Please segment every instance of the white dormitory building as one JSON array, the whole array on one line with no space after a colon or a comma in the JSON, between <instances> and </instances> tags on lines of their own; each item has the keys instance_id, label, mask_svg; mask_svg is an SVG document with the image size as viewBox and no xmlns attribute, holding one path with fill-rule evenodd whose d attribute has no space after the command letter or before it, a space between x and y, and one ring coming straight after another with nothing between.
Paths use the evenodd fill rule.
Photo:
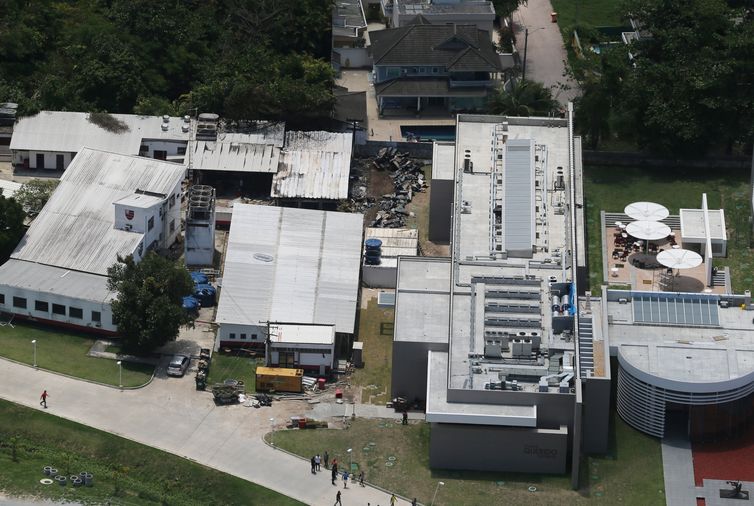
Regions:
<instances>
[{"instance_id":1,"label":"white dormitory building","mask_svg":"<svg viewBox=\"0 0 754 506\"><path fill-rule=\"evenodd\" d=\"M270 357L275 365L293 366L326 371L333 364L333 355L322 357L338 337L350 336L354 334L358 295L363 216L359 214L241 204L235 204L225 258L223 281L215 322L219 325L215 347L238 347L264 349L269 335L272 347L283 354Z\"/></svg>"},{"instance_id":2,"label":"white dormitory building","mask_svg":"<svg viewBox=\"0 0 754 506\"><path fill-rule=\"evenodd\" d=\"M0 266L0 310L14 317L101 333L115 333L117 329L112 320L111 302L116 294L107 289L107 269L117 262L117 257L131 255L138 260L149 250L166 248L174 243L181 231L181 185L186 171L183 165L153 159L82 148L63 175L53 195L36 218L6 263Z\"/></svg>"},{"instance_id":3,"label":"white dormitory building","mask_svg":"<svg viewBox=\"0 0 754 506\"><path fill-rule=\"evenodd\" d=\"M125 125L125 130L117 132L108 130L91 121L90 113L59 111L42 111L33 116L19 118L15 124L10 146L14 168L23 169L62 171L68 167L77 153L85 147L122 154L177 161L183 160L191 131L190 119L165 116L161 117L126 114L110 114L113 118Z\"/></svg>"}]
</instances>

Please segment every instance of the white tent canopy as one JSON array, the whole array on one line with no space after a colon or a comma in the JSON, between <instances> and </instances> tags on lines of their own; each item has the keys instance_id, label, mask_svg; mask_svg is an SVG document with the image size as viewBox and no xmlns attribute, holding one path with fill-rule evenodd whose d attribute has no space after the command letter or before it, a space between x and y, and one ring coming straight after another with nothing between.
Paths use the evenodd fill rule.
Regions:
<instances>
[{"instance_id":1,"label":"white tent canopy","mask_svg":"<svg viewBox=\"0 0 754 506\"><path fill-rule=\"evenodd\" d=\"M699 266L702 262L702 257L694 251L682 249L671 249L660 252L657 256L657 261L668 268L677 269L687 269Z\"/></svg>"},{"instance_id":2,"label":"white tent canopy","mask_svg":"<svg viewBox=\"0 0 754 506\"><path fill-rule=\"evenodd\" d=\"M635 220L650 221L658 221L668 217L669 215L669 210L660 204L649 202L635 202L625 206L624 213Z\"/></svg>"},{"instance_id":3,"label":"white tent canopy","mask_svg":"<svg viewBox=\"0 0 754 506\"><path fill-rule=\"evenodd\" d=\"M639 220L629 223L626 228L626 232L630 235L639 239L650 240L658 240L668 237L671 233L671 229L666 225L660 222L654 221Z\"/></svg>"}]
</instances>

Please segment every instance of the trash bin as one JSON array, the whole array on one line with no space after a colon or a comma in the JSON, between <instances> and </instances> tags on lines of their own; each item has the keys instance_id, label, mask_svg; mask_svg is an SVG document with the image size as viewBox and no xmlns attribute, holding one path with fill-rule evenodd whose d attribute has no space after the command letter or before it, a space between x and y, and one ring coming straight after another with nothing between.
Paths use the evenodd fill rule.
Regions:
<instances>
[{"instance_id":1,"label":"trash bin","mask_svg":"<svg viewBox=\"0 0 754 506\"><path fill-rule=\"evenodd\" d=\"M324 378L319 378L318 381L318 386L319 390L324 390L326 387L326 379Z\"/></svg>"},{"instance_id":2,"label":"trash bin","mask_svg":"<svg viewBox=\"0 0 754 506\"><path fill-rule=\"evenodd\" d=\"M336 399L341 399L343 395L342 392L343 391L339 388L337 388L335 392L335 395Z\"/></svg>"},{"instance_id":3,"label":"trash bin","mask_svg":"<svg viewBox=\"0 0 754 506\"><path fill-rule=\"evenodd\" d=\"M558 16L557 12L551 12L551 22L553 23L557 23L557 16Z\"/></svg>"},{"instance_id":4,"label":"trash bin","mask_svg":"<svg viewBox=\"0 0 754 506\"><path fill-rule=\"evenodd\" d=\"M298 419L298 425L299 429L305 429L306 427L306 418L302 418L304 417Z\"/></svg>"}]
</instances>

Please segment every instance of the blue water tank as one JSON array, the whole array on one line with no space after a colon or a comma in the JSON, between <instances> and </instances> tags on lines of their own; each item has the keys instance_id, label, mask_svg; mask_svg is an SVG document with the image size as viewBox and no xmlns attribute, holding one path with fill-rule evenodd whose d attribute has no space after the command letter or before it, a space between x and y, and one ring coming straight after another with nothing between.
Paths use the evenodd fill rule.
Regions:
<instances>
[{"instance_id":1,"label":"blue water tank","mask_svg":"<svg viewBox=\"0 0 754 506\"><path fill-rule=\"evenodd\" d=\"M374 238L370 238L365 241L365 249L367 252L372 251L380 251L382 245L382 241L380 239Z\"/></svg>"},{"instance_id":2,"label":"blue water tank","mask_svg":"<svg viewBox=\"0 0 754 506\"><path fill-rule=\"evenodd\" d=\"M377 250L367 250L365 253L365 265L380 265L381 261L381 251Z\"/></svg>"},{"instance_id":3,"label":"blue water tank","mask_svg":"<svg viewBox=\"0 0 754 506\"><path fill-rule=\"evenodd\" d=\"M197 271L189 272L192 279L195 284L205 284L209 282L207 275Z\"/></svg>"},{"instance_id":4,"label":"blue water tank","mask_svg":"<svg viewBox=\"0 0 754 506\"><path fill-rule=\"evenodd\" d=\"M210 307L215 305L216 295L216 289L212 286L208 284L197 284L194 291L194 295L200 302L202 307Z\"/></svg>"},{"instance_id":5,"label":"blue water tank","mask_svg":"<svg viewBox=\"0 0 754 506\"><path fill-rule=\"evenodd\" d=\"M197 312L200 307L200 302L196 297L192 296L183 297L182 304L183 309L189 312Z\"/></svg>"}]
</instances>

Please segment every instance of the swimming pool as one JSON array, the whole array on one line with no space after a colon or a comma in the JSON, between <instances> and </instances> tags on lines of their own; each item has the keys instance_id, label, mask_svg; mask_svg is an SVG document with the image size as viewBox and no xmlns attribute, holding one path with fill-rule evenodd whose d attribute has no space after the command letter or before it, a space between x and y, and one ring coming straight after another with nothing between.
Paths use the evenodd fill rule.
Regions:
<instances>
[{"instance_id":1,"label":"swimming pool","mask_svg":"<svg viewBox=\"0 0 754 506\"><path fill-rule=\"evenodd\" d=\"M400 127L402 137L405 139L411 138L416 139L417 137L421 140L455 141L455 125L404 125Z\"/></svg>"}]
</instances>

